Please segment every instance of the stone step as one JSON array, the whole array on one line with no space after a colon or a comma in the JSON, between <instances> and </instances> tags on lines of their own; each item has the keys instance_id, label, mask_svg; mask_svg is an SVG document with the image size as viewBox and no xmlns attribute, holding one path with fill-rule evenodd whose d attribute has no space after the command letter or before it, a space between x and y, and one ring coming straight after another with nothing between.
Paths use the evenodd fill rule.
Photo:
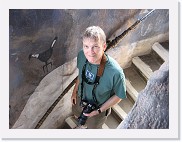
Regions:
<instances>
[{"instance_id":1,"label":"stone step","mask_svg":"<svg viewBox=\"0 0 182 142\"><path fill-rule=\"evenodd\" d=\"M132 65L128 68L125 68L124 71L126 79L126 82L127 92L131 97L132 98L136 98L134 97L139 95L135 95L137 94L137 92L139 92L144 89L144 88L146 85L146 79L144 79L144 78L135 66L136 65L130 64ZM134 95L132 95L133 93ZM132 99L134 100L136 99Z\"/></svg>"},{"instance_id":2,"label":"stone step","mask_svg":"<svg viewBox=\"0 0 182 142\"><path fill-rule=\"evenodd\" d=\"M126 89L128 93L135 102L138 96L138 93L134 87L133 87L128 79L124 80L126 81Z\"/></svg>"},{"instance_id":3,"label":"stone step","mask_svg":"<svg viewBox=\"0 0 182 142\"><path fill-rule=\"evenodd\" d=\"M69 117L65 119L66 124L68 125L70 129L74 129L78 126L77 123L78 125L77 121L74 116L69 116ZM111 129L107 126L108 125L104 123L102 127L102 129Z\"/></svg>"},{"instance_id":4,"label":"stone step","mask_svg":"<svg viewBox=\"0 0 182 142\"><path fill-rule=\"evenodd\" d=\"M127 93L127 97L128 98L124 99L118 103L118 104L126 114L131 110L135 102L132 101L128 95ZM125 117L124 116L124 118L125 118Z\"/></svg>"},{"instance_id":5,"label":"stone step","mask_svg":"<svg viewBox=\"0 0 182 142\"><path fill-rule=\"evenodd\" d=\"M127 115L127 113L117 104L115 104L112 108L113 112L114 111L123 121L124 119Z\"/></svg>"},{"instance_id":6,"label":"stone step","mask_svg":"<svg viewBox=\"0 0 182 142\"><path fill-rule=\"evenodd\" d=\"M76 120L74 116L69 116L69 117L65 119L65 121L70 128L73 129L77 127L77 123Z\"/></svg>"},{"instance_id":7,"label":"stone step","mask_svg":"<svg viewBox=\"0 0 182 142\"><path fill-rule=\"evenodd\" d=\"M102 129L111 129L104 123L102 127Z\"/></svg>"},{"instance_id":8,"label":"stone step","mask_svg":"<svg viewBox=\"0 0 182 142\"><path fill-rule=\"evenodd\" d=\"M160 67L164 62L158 54L152 50L150 53L150 54L140 56L140 58L143 62L149 66L152 71L153 72L159 69Z\"/></svg>"},{"instance_id":9,"label":"stone step","mask_svg":"<svg viewBox=\"0 0 182 142\"><path fill-rule=\"evenodd\" d=\"M111 113L108 117L105 123L108 127L109 129L113 129L117 128L117 127L120 123L122 120L118 117L120 116L116 115L116 113L112 110L114 109L111 109Z\"/></svg>"},{"instance_id":10,"label":"stone step","mask_svg":"<svg viewBox=\"0 0 182 142\"><path fill-rule=\"evenodd\" d=\"M125 119L128 113L131 109L133 107L133 103L130 101L131 100L127 98L123 100L117 104L115 104L112 108L112 112L114 113L110 115L114 118L111 119L116 119L115 121L117 120L118 123L113 126L108 125L111 127L115 129L122 121L123 120ZM109 123L109 121L114 121L112 120L107 120L106 123Z\"/></svg>"},{"instance_id":11,"label":"stone step","mask_svg":"<svg viewBox=\"0 0 182 142\"><path fill-rule=\"evenodd\" d=\"M157 42L153 44L152 49L164 60L162 61L167 61L169 58L169 52L159 43Z\"/></svg>"},{"instance_id":12,"label":"stone step","mask_svg":"<svg viewBox=\"0 0 182 142\"><path fill-rule=\"evenodd\" d=\"M134 57L132 60L132 62L139 70L146 79L147 80L150 78L153 73L153 72L149 66L150 65L145 64L139 57Z\"/></svg>"}]
</instances>

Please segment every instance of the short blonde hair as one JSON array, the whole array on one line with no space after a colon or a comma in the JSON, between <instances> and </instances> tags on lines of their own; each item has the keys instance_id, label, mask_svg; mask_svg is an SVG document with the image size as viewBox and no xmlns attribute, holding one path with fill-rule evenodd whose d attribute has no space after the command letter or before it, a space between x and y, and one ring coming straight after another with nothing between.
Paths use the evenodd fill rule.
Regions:
<instances>
[{"instance_id":1,"label":"short blonde hair","mask_svg":"<svg viewBox=\"0 0 182 142\"><path fill-rule=\"evenodd\" d=\"M103 30L98 26L90 26L92 27L88 27L85 31L82 37L83 39L86 38L90 38L95 40L96 41L103 41L103 43L106 43L106 36Z\"/></svg>"}]
</instances>

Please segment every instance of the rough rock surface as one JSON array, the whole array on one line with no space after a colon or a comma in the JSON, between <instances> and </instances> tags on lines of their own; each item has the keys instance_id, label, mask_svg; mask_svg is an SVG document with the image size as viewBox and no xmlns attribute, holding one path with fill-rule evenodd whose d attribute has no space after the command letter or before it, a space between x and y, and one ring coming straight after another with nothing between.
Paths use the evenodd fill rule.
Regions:
<instances>
[{"instance_id":1,"label":"rough rock surface","mask_svg":"<svg viewBox=\"0 0 182 142\"><path fill-rule=\"evenodd\" d=\"M132 109L128 114L126 118L125 118L117 128L120 129L168 129L169 127L169 66L168 62L165 62L160 68L159 70L155 71L151 78L148 80L147 85L144 90L140 92L137 100L134 105Z\"/></svg>"},{"instance_id":2,"label":"rough rock surface","mask_svg":"<svg viewBox=\"0 0 182 142\"><path fill-rule=\"evenodd\" d=\"M76 78L78 74L78 70L76 68L76 57L75 59L59 67L50 73L42 79L40 83L35 90L28 100L24 108L15 124L14 124L12 128L22 128L26 129L35 128L38 123L43 116L53 103L62 93L72 81ZM62 102L57 109L61 108L62 106L63 110L68 112L64 113L65 117L72 112L70 111L71 107L70 95L67 96L63 97L61 101L59 102ZM63 114L60 114L58 110L56 115L60 116L53 119L51 120L56 123L57 121ZM69 101L70 101L69 104L65 102ZM47 123L48 126L48 124L53 124L51 123ZM64 119L63 117L62 122Z\"/></svg>"}]
</instances>

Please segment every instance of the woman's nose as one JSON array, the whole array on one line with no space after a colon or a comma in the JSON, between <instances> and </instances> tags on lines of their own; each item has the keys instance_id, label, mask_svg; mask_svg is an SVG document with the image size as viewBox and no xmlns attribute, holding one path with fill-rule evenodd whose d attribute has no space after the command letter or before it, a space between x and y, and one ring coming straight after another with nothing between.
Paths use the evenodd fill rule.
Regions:
<instances>
[{"instance_id":1,"label":"woman's nose","mask_svg":"<svg viewBox=\"0 0 182 142\"><path fill-rule=\"evenodd\" d=\"M93 53L94 51L94 47L89 47L89 52Z\"/></svg>"}]
</instances>

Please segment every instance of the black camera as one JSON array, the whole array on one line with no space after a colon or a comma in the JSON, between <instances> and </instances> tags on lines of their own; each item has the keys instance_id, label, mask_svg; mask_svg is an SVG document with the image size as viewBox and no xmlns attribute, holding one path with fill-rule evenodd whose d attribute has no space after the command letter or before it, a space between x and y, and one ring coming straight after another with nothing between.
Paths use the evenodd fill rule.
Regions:
<instances>
[{"instance_id":1,"label":"black camera","mask_svg":"<svg viewBox=\"0 0 182 142\"><path fill-rule=\"evenodd\" d=\"M91 103L88 103L84 101L80 103L82 104L81 105L83 108L81 115L78 117L78 122L80 125L84 125L86 122L87 118L88 117L83 114L84 113L90 113L94 110L96 109L96 105Z\"/></svg>"}]
</instances>

